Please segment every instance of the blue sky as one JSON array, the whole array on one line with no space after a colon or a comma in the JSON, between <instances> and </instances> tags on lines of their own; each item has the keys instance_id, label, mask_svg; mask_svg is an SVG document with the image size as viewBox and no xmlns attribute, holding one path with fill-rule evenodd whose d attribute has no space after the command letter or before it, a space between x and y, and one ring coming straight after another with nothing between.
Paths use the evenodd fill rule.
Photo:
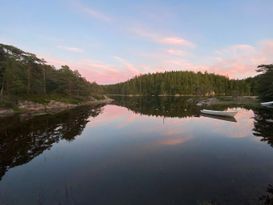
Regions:
<instances>
[{"instance_id":1,"label":"blue sky","mask_svg":"<svg viewBox=\"0 0 273 205\"><path fill-rule=\"evenodd\" d=\"M273 63L273 0L237 0L221 1L217 0L203 1L199 0L185 1L180 0L162 1L149 0L131 1L122 1L52 0L43 1L39 0L0 0L0 42L13 45L30 52L34 53L56 67L65 64L69 65L72 69L76 69L89 80L104 84L122 81L141 73L154 72L168 70L183 70L206 71L224 75L234 78L241 78L254 75L256 66L262 63Z\"/></svg>"}]
</instances>

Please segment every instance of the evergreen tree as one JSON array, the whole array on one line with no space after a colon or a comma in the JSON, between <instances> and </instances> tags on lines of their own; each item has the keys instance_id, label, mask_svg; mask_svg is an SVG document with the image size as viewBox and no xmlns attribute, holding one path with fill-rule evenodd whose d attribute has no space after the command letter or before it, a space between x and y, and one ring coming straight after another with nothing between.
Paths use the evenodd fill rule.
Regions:
<instances>
[{"instance_id":1,"label":"evergreen tree","mask_svg":"<svg viewBox=\"0 0 273 205\"><path fill-rule=\"evenodd\" d=\"M231 80L224 76L214 74L205 72L205 73L200 72L196 73L191 71L170 71L170 72L147 74L137 76L125 82L111 85L104 86L105 92L109 94L121 94L125 95L129 94L142 95L200 95L206 96L213 95L231 95L237 93L236 95L251 95L251 82L244 80Z\"/></svg>"},{"instance_id":2,"label":"evergreen tree","mask_svg":"<svg viewBox=\"0 0 273 205\"><path fill-rule=\"evenodd\" d=\"M272 101L273 99L273 64L268 64L270 65L259 65L257 71L257 72L261 73L258 78L258 85L257 87L259 96L261 100L268 101Z\"/></svg>"}]
</instances>

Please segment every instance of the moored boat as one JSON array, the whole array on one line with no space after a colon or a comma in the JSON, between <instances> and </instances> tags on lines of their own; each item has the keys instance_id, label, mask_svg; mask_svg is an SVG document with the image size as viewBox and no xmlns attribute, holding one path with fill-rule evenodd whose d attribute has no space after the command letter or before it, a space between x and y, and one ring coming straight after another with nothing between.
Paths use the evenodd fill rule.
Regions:
<instances>
[{"instance_id":1,"label":"moored boat","mask_svg":"<svg viewBox=\"0 0 273 205\"><path fill-rule=\"evenodd\" d=\"M239 112L237 111L225 111L209 110L204 109L200 111L202 112L201 113L207 114L210 115L224 116L229 117L233 117Z\"/></svg>"},{"instance_id":2,"label":"moored boat","mask_svg":"<svg viewBox=\"0 0 273 205\"><path fill-rule=\"evenodd\" d=\"M263 106L272 106L273 105L273 101L269 101L271 102L264 102L260 104Z\"/></svg>"},{"instance_id":3,"label":"moored boat","mask_svg":"<svg viewBox=\"0 0 273 205\"><path fill-rule=\"evenodd\" d=\"M234 117L226 116L214 115L201 113L201 114L200 116L209 118L213 119L226 121L231 122L232 122L236 123L237 121Z\"/></svg>"}]
</instances>

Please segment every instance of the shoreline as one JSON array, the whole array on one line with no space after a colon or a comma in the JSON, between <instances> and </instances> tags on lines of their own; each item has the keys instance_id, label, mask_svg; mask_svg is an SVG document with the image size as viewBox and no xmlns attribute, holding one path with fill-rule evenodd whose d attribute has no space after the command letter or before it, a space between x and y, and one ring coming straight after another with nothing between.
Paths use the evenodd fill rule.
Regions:
<instances>
[{"instance_id":1,"label":"shoreline","mask_svg":"<svg viewBox=\"0 0 273 205\"><path fill-rule=\"evenodd\" d=\"M84 102L77 104L66 103L58 101L52 100L49 103L45 104L38 103L30 101L22 101L18 103L18 107L14 109L10 108L0 108L0 118L11 117L9 116L20 115L27 115L34 116L50 114L55 114L78 107L91 105L92 106L102 105L111 103L114 100L110 98L105 96L104 99L100 99L100 100L96 99L89 101Z\"/></svg>"},{"instance_id":2,"label":"shoreline","mask_svg":"<svg viewBox=\"0 0 273 205\"><path fill-rule=\"evenodd\" d=\"M194 104L199 107L209 106L218 105L233 105L256 106L260 106L260 103L257 96L240 96L236 97L228 96L215 96L213 97L208 97L196 99L194 101L191 97L189 100L191 99Z\"/></svg>"},{"instance_id":3,"label":"shoreline","mask_svg":"<svg viewBox=\"0 0 273 205\"><path fill-rule=\"evenodd\" d=\"M205 106L222 105L231 105L256 106L260 106L260 102L257 96L235 96L237 97L231 96L207 96L187 95L156 95L158 96L152 95L118 95L114 94L116 95L109 95L107 96L118 97L127 97L131 98L136 97L173 97L177 98L182 97L188 97L187 102L199 107Z\"/></svg>"}]
</instances>

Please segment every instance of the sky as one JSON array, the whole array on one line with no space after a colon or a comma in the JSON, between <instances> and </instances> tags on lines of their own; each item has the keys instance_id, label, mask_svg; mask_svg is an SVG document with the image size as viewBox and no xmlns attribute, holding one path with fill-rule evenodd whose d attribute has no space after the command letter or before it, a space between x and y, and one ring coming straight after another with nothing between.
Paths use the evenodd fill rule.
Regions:
<instances>
[{"instance_id":1,"label":"sky","mask_svg":"<svg viewBox=\"0 0 273 205\"><path fill-rule=\"evenodd\" d=\"M39 57L45 59L47 63L58 68L62 65L68 65L74 70L78 70L87 80L101 84L110 84L127 80L139 74L176 70L206 71L227 76L230 78L239 79L255 75L258 64L273 64L273 0L230 0L226 1L212 0L140 0L136 1L130 0L45 0L0 0L0 43L13 45L29 52L34 53Z\"/></svg>"}]
</instances>

